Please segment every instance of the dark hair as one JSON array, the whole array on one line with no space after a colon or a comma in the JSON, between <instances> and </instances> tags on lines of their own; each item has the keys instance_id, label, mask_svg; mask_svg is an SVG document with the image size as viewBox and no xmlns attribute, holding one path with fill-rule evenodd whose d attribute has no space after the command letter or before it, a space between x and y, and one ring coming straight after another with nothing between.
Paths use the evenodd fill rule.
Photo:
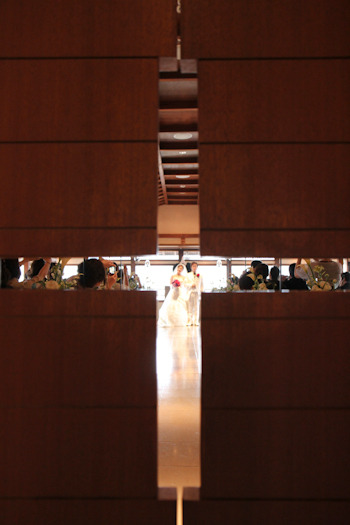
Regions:
<instances>
[{"instance_id":1,"label":"dark hair","mask_svg":"<svg viewBox=\"0 0 350 525\"><path fill-rule=\"evenodd\" d=\"M253 268L255 268L260 264L261 264L263 263L259 260L254 260L252 261L250 266Z\"/></svg>"},{"instance_id":2,"label":"dark hair","mask_svg":"<svg viewBox=\"0 0 350 525\"><path fill-rule=\"evenodd\" d=\"M348 272L343 272L341 275L341 276L346 282L350 282L350 273Z\"/></svg>"},{"instance_id":3,"label":"dark hair","mask_svg":"<svg viewBox=\"0 0 350 525\"><path fill-rule=\"evenodd\" d=\"M296 263L293 263L289 265L289 269L290 277L293 278L295 277L295 273L294 273L295 271Z\"/></svg>"},{"instance_id":4,"label":"dark hair","mask_svg":"<svg viewBox=\"0 0 350 525\"><path fill-rule=\"evenodd\" d=\"M105 282L105 269L103 264L100 260L96 259L86 259L78 265L78 271L80 275L78 283L83 288L92 288L101 282Z\"/></svg>"},{"instance_id":5,"label":"dark hair","mask_svg":"<svg viewBox=\"0 0 350 525\"><path fill-rule=\"evenodd\" d=\"M240 290L248 290L252 289L254 282L249 276L248 274L243 274L239 279L238 283L239 285Z\"/></svg>"},{"instance_id":6,"label":"dark hair","mask_svg":"<svg viewBox=\"0 0 350 525\"><path fill-rule=\"evenodd\" d=\"M37 259L32 262L30 276L33 277L39 274L40 270L42 269L45 264L45 263L44 259Z\"/></svg>"},{"instance_id":7,"label":"dark hair","mask_svg":"<svg viewBox=\"0 0 350 525\"><path fill-rule=\"evenodd\" d=\"M18 259L1 259L1 288L5 288L8 287L8 282L12 279L19 279L21 273L19 264Z\"/></svg>"},{"instance_id":8,"label":"dark hair","mask_svg":"<svg viewBox=\"0 0 350 525\"><path fill-rule=\"evenodd\" d=\"M262 263L260 263L254 268L256 276L260 275L263 277L264 281L268 276L269 270L268 272L268 267L266 264Z\"/></svg>"},{"instance_id":9,"label":"dark hair","mask_svg":"<svg viewBox=\"0 0 350 525\"><path fill-rule=\"evenodd\" d=\"M277 266L273 266L270 271L270 273L271 279L277 281L279 277L280 272L278 267Z\"/></svg>"}]
</instances>

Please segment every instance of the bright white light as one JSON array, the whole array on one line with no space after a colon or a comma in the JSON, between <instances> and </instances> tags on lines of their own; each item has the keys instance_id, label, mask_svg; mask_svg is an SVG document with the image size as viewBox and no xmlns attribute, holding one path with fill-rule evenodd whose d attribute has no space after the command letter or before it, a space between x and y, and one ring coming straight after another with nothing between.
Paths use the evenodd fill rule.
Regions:
<instances>
[{"instance_id":1,"label":"bright white light","mask_svg":"<svg viewBox=\"0 0 350 525\"><path fill-rule=\"evenodd\" d=\"M180 133L176 133L173 135L176 140L187 140L191 138L192 138L193 135L191 133L185 132L178 132Z\"/></svg>"},{"instance_id":2,"label":"bright white light","mask_svg":"<svg viewBox=\"0 0 350 525\"><path fill-rule=\"evenodd\" d=\"M187 151L179 151L179 155L186 155L187 153Z\"/></svg>"},{"instance_id":3,"label":"bright white light","mask_svg":"<svg viewBox=\"0 0 350 525\"><path fill-rule=\"evenodd\" d=\"M176 178L181 179L186 179L190 177L190 175L176 175Z\"/></svg>"}]
</instances>

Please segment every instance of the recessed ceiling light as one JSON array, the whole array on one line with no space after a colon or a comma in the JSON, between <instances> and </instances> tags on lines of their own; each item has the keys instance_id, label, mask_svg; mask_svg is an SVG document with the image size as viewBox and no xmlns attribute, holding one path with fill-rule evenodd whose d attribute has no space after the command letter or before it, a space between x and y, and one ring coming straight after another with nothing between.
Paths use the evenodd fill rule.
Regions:
<instances>
[{"instance_id":1,"label":"recessed ceiling light","mask_svg":"<svg viewBox=\"0 0 350 525\"><path fill-rule=\"evenodd\" d=\"M187 151L179 151L179 154L182 155L186 155L187 153Z\"/></svg>"},{"instance_id":2,"label":"recessed ceiling light","mask_svg":"<svg viewBox=\"0 0 350 525\"><path fill-rule=\"evenodd\" d=\"M186 188L186 185L180 185L180 188Z\"/></svg>"},{"instance_id":3,"label":"recessed ceiling light","mask_svg":"<svg viewBox=\"0 0 350 525\"><path fill-rule=\"evenodd\" d=\"M193 137L192 133L186 132L178 132L180 133L176 133L173 135L176 140L187 140Z\"/></svg>"},{"instance_id":4,"label":"recessed ceiling light","mask_svg":"<svg viewBox=\"0 0 350 525\"><path fill-rule=\"evenodd\" d=\"M176 178L181 179L186 179L190 177L190 175L176 175Z\"/></svg>"}]
</instances>

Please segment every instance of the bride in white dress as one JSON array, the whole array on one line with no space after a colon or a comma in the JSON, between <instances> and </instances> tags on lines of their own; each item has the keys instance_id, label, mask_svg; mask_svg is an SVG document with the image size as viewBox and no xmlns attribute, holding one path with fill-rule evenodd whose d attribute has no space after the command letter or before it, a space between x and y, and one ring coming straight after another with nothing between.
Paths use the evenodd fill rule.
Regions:
<instances>
[{"instance_id":1,"label":"bride in white dress","mask_svg":"<svg viewBox=\"0 0 350 525\"><path fill-rule=\"evenodd\" d=\"M188 291L185 284L187 271L185 266L183 263L179 263L174 270L175 273L171 276L170 282L171 288L159 312L159 325L164 327L181 326L186 326L188 313L187 312Z\"/></svg>"}]
</instances>

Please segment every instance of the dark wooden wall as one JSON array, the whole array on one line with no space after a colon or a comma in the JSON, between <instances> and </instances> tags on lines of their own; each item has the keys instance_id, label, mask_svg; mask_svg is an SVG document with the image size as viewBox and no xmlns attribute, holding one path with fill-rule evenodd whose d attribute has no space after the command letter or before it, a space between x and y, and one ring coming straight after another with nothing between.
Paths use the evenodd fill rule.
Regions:
<instances>
[{"instance_id":1,"label":"dark wooden wall","mask_svg":"<svg viewBox=\"0 0 350 525\"><path fill-rule=\"evenodd\" d=\"M5 0L0 3L0 159L1 195L0 228L0 257L39 256L137 255L156 252L157 209L158 57L176 55L176 13L174 0L133 1L111 0L34 0L29 3L18 0ZM41 292L2 290L0 296L0 394L1 442L0 521L6 525L86 525L175 523L175 494L159 495L157 485L157 417L155 355L156 298L154 293L90 292Z\"/></svg>"},{"instance_id":2,"label":"dark wooden wall","mask_svg":"<svg viewBox=\"0 0 350 525\"><path fill-rule=\"evenodd\" d=\"M340 257L349 255L349 217L347 199L349 181L350 101L350 32L350 10L347 0L306 0L302 2L286 2L230 0L217 1L201 0L197 2L183 2L183 53L185 58L199 58L199 97L201 237L202 254L218 254L240 256L248 254L273 255L277 257L316 256Z\"/></svg>"},{"instance_id":3,"label":"dark wooden wall","mask_svg":"<svg viewBox=\"0 0 350 525\"><path fill-rule=\"evenodd\" d=\"M302 2L274 2L270 0L200 0L193 2L183 1L182 37L184 58L198 58L201 251L203 255L299 257L342 257L350 254L349 192L350 90L350 6L346 0L306 0ZM203 370L202 379L202 485L200 491L185 490L184 523L219 524L322 525L347 523L350 511L348 442L350 430L348 374L350 365L348 348L349 296L345 293L314 294L305 292L285 293L243 293L204 295L202 302Z\"/></svg>"},{"instance_id":4,"label":"dark wooden wall","mask_svg":"<svg viewBox=\"0 0 350 525\"><path fill-rule=\"evenodd\" d=\"M173 0L159 0L149 3L139 0L130 2L101 0L53 1L33 0L30 5L18 0L4 0L0 7L0 175L4 190L0 221L0 254L7 257L48 255L79 256L95 253L106 255L152 253L156 252L157 188L158 76L158 55L174 56L176 47L176 14Z\"/></svg>"},{"instance_id":5,"label":"dark wooden wall","mask_svg":"<svg viewBox=\"0 0 350 525\"><path fill-rule=\"evenodd\" d=\"M347 342L350 310L350 293L340 292L317 294L305 292L272 293L204 294L202 301L202 332L203 346L201 451L202 482L200 502L185 501L185 523L212 523L216 515L220 516L220 523L254 524L258 523L279 524L345 524L350 511L350 458L347 445L350 439L350 395L348 385L350 369L350 356Z\"/></svg>"},{"instance_id":6,"label":"dark wooden wall","mask_svg":"<svg viewBox=\"0 0 350 525\"><path fill-rule=\"evenodd\" d=\"M175 523L175 501L157 501L157 397L155 343L155 292L64 292L3 290L0 296L0 392L1 448L0 512L4 525L23 524L83 524Z\"/></svg>"}]
</instances>

